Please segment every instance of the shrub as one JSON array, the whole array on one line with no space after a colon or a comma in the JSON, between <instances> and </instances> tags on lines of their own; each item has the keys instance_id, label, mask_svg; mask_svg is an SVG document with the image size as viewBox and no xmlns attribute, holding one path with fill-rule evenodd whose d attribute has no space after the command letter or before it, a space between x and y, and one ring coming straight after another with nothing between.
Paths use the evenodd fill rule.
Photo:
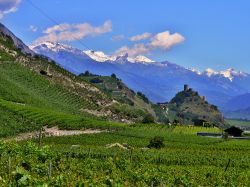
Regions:
<instances>
[{"instance_id":1,"label":"shrub","mask_svg":"<svg viewBox=\"0 0 250 187\"><path fill-rule=\"evenodd\" d=\"M142 123L154 123L154 117L150 114L148 114L143 118Z\"/></svg>"},{"instance_id":2,"label":"shrub","mask_svg":"<svg viewBox=\"0 0 250 187\"><path fill-rule=\"evenodd\" d=\"M102 83L103 83L103 80L97 77L98 78L94 78L90 80L90 82L95 84Z\"/></svg>"},{"instance_id":3,"label":"shrub","mask_svg":"<svg viewBox=\"0 0 250 187\"><path fill-rule=\"evenodd\" d=\"M155 137L151 139L149 144L148 147L149 148L153 148L160 149L164 147L165 146L164 143L164 138L162 137L155 136Z\"/></svg>"}]
</instances>

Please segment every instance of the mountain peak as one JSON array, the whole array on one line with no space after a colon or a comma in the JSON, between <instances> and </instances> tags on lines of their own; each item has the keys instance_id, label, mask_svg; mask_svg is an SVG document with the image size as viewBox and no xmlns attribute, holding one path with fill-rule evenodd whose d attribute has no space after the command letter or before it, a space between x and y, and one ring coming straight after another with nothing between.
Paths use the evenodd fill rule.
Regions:
<instances>
[{"instance_id":1,"label":"mountain peak","mask_svg":"<svg viewBox=\"0 0 250 187\"><path fill-rule=\"evenodd\" d=\"M199 75L202 75L202 73L198 70L194 68L189 68L187 69Z\"/></svg>"},{"instance_id":2,"label":"mountain peak","mask_svg":"<svg viewBox=\"0 0 250 187\"><path fill-rule=\"evenodd\" d=\"M210 68L208 68L202 73L208 76L209 77L214 76L212 75L217 75L218 73L218 72Z\"/></svg>"},{"instance_id":3,"label":"mountain peak","mask_svg":"<svg viewBox=\"0 0 250 187\"><path fill-rule=\"evenodd\" d=\"M131 59L135 62L141 62L148 63L152 63L156 62L144 56L140 55L141 56L138 56L134 58Z\"/></svg>"},{"instance_id":4,"label":"mountain peak","mask_svg":"<svg viewBox=\"0 0 250 187\"><path fill-rule=\"evenodd\" d=\"M117 56L116 55L115 61L122 62L130 61L128 60L129 56L128 58L128 53L125 53L125 54Z\"/></svg>"},{"instance_id":5,"label":"mountain peak","mask_svg":"<svg viewBox=\"0 0 250 187\"><path fill-rule=\"evenodd\" d=\"M233 81L235 77L244 77L248 76L248 74L244 72L240 71L236 71L235 69L231 68L229 68L225 70L220 71L216 71L210 68L206 69L202 74L207 76L209 77L216 76L220 76L228 79L232 82Z\"/></svg>"},{"instance_id":6,"label":"mountain peak","mask_svg":"<svg viewBox=\"0 0 250 187\"><path fill-rule=\"evenodd\" d=\"M68 45L60 43L54 42L46 41L44 42L36 43L29 46L30 48L31 49L35 51L44 50L49 50L55 52L62 51L66 51L79 54L80 53L82 53L82 51L78 49Z\"/></svg>"},{"instance_id":7,"label":"mountain peak","mask_svg":"<svg viewBox=\"0 0 250 187\"><path fill-rule=\"evenodd\" d=\"M115 59L115 57L106 55L104 52L100 51L94 51L88 50L83 52L90 57L92 59L98 62L114 61Z\"/></svg>"}]
</instances>

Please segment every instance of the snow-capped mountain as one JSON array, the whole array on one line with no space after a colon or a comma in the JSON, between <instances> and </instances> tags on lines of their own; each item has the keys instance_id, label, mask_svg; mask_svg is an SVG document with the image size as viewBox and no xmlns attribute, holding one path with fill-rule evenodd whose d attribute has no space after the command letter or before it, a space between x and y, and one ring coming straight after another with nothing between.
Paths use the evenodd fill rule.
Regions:
<instances>
[{"instance_id":1,"label":"snow-capped mountain","mask_svg":"<svg viewBox=\"0 0 250 187\"><path fill-rule=\"evenodd\" d=\"M117 57L106 55L104 52L100 51L96 51L86 50L88 51L83 51L84 53L94 60L98 62L114 61L116 58Z\"/></svg>"},{"instance_id":2,"label":"snow-capped mountain","mask_svg":"<svg viewBox=\"0 0 250 187\"><path fill-rule=\"evenodd\" d=\"M133 58L128 56L128 54L120 55L121 56L110 55L106 55L104 52L100 51L94 51L90 50L82 51L76 48L63 44L59 43L55 43L51 42L47 41L49 42L45 42L33 44L29 46L30 48L31 49L35 51L42 51L61 52L68 52L73 53L77 55L82 54L82 55L86 55L92 59L98 62L115 62L124 63L128 62L133 63L143 63L145 64L150 63L154 63L156 62L144 56L137 56Z\"/></svg>"},{"instance_id":3,"label":"snow-capped mountain","mask_svg":"<svg viewBox=\"0 0 250 187\"><path fill-rule=\"evenodd\" d=\"M210 68L207 69L201 74L206 75L209 77L216 76L220 76L228 79L232 82L236 77L249 77L250 75L246 73L241 71L237 71L232 68L226 69L228 70L220 71L216 71Z\"/></svg>"},{"instance_id":4,"label":"snow-capped mountain","mask_svg":"<svg viewBox=\"0 0 250 187\"><path fill-rule=\"evenodd\" d=\"M232 69L230 69L223 71L217 71L210 69L201 72L195 69L188 69L167 61L163 62L156 62L144 56L140 56L133 58L129 57L127 54L118 56L107 55L100 51L84 51L62 44L47 42L30 46L35 52L49 57L65 68L74 73L79 74L88 70L92 73L103 75L110 75L114 73L126 83L131 88L136 91L141 91L147 95L153 102L162 102L167 101L174 96L177 92L181 90L184 84L188 84L194 89L199 91L202 95L206 95L209 102L218 105L222 108L226 105L227 101L238 95L241 95L250 92L250 75L246 73Z\"/></svg>"},{"instance_id":5,"label":"snow-capped mountain","mask_svg":"<svg viewBox=\"0 0 250 187\"><path fill-rule=\"evenodd\" d=\"M48 42L43 42L41 43L33 44L28 47L34 51L37 51L42 50L40 51L56 52L66 51L71 53L78 54L76 55L84 53L81 50L68 45L58 43Z\"/></svg>"},{"instance_id":6,"label":"snow-capped mountain","mask_svg":"<svg viewBox=\"0 0 250 187\"><path fill-rule=\"evenodd\" d=\"M203 74L198 70L194 68L189 68L187 69L199 75Z\"/></svg>"},{"instance_id":7,"label":"snow-capped mountain","mask_svg":"<svg viewBox=\"0 0 250 187\"><path fill-rule=\"evenodd\" d=\"M140 56L142 55L138 56L131 60L133 61L130 62L139 62L150 63L154 63L156 62L144 56Z\"/></svg>"}]
</instances>

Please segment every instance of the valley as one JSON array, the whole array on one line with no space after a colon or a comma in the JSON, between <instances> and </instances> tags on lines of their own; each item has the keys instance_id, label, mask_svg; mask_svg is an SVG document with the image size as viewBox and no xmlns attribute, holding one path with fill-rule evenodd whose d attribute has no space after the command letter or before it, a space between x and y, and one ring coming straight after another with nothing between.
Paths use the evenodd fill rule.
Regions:
<instances>
[{"instance_id":1,"label":"valley","mask_svg":"<svg viewBox=\"0 0 250 187\"><path fill-rule=\"evenodd\" d=\"M170 63L157 63L143 57L133 59L119 58L120 64L102 62L104 66L86 56L84 63L96 64L96 69L90 69L90 66L84 67L76 61L72 62L73 56L65 58L64 64L51 56L46 57L29 51L26 45L5 27L1 24L0 31L0 159L0 186L248 186L250 177L250 140L238 140L223 130L231 126L243 127L248 125L248 121L242 122L235 120L225 120L219 108L205 98L202 88L220 85L210 82L209 77L202 77L196 85L188 87L189 78L182 82L183 77L196 78L200 76L191 71ZM171 75L173 79L183 76L175 81L169 79L162 85L157 76L151 79L149 69L144 67L151 67L155 72L165 70L158 75L164 78L166 72ZM224 95L230 88L236 94L238 86L234 87L229 79L220 76L223 80L226 79L228 87L218 94ZM150 89L155 91L155 95L162 95L162 103L151 102L152 97L148 97ZM221 137L200 137L197 133L221 134ZM146 80L153 87L140 88L138 84ZM82 63L82 52L76 49L70 48L74 53L78 53ZM171 85L166 89L166 84L173 81L175 85L174 90ZM138 73L130 72L135 66ZM242 132L243 137L249 136L246 132ZM56 55L62 57L60 52L56 51ZM155 88L160 88L165 90L161 92ZM203 85L200 89L196 89L198 85ZM171 99L164 100L172 94ZM129 85L128 80L135 83Z\"/></svg>"}]
</instances>

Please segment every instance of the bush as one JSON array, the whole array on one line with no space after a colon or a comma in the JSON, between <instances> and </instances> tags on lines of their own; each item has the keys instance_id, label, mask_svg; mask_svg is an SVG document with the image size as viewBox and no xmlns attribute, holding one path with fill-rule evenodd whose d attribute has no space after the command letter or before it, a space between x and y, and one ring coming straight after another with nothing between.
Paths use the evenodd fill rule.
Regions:
<instances>
[{"instance_id":1,"label":"bush","mask_svg":"<svg viewBox=\"0 0 250 187\"><path fill-rule=\"evenodd\" d=\"M40 73L42 75L47 75L47 72L43 70L41 70Z\"/></svg>"},{"instance_id":2,"label":"bush","mask_svg":"<svg viewBox=\"0 0 250 187\"><path fill-rule=\"evenodd\" d=\"M154 117L150 114L148 114L143 118L142 123L154 123L155 121L154 122Z\"/></svg>"},{"instance_id":3,"label":"bush","mask_svg":"<svg viewBox=\"0 0 250 187\"><path fill-rule=\"evenodd\" d=\"M150 142L148 146L148 148L153 148L160 149L164 147L165 146L164 143L164 138L163 137L159 137L157 136L153 138L150 140Z\"/></svg>"}]
</instances>

